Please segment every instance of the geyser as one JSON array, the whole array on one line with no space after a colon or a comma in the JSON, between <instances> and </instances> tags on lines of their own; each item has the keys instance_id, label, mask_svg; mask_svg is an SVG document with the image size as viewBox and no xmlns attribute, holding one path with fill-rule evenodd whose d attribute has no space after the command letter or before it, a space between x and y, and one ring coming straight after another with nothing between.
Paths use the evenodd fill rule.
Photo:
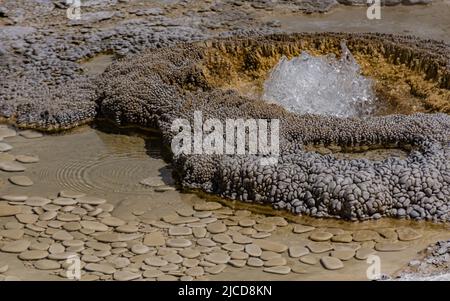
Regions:
<instances>
[{"instance_id":1,"label":"geyser","mask_svg":"<svg viewBox=\"0 0 450 301\"><path fill-rule=\"evenodd\" d=\"M329 115L340 117L368 116L374 112L375 108L376 96L373 90L373 82L362 75L358 64L344 42L341 43L342 53L341 58L337 59L333 53L323 56L314 56L306 51L299 56L289 60L284 55L271 72L269 78L265 81L263 99L280 105L290 111L301 114L307 113Z\"/></svg>"}]
</instances>

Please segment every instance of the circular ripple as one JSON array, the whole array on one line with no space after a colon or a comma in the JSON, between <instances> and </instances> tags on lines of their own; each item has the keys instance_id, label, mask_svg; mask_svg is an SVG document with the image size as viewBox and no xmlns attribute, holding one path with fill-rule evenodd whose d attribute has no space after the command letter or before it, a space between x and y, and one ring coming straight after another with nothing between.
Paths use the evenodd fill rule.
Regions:
<instances>
[{"instance_id":1,"label":"circular ripple","mask_svg":"<svg viewBox=\"0 0 450 301\"><path fill-rule=\"evenodd\" d=\"M93 191L123 193L147 193L151 192L151 188L138 183L144 178L149 176L150 171L155 169L154 163L146 156L144 152L138 152L136 153L113 153L101 154L94 158L70 161L57 168L56 173L56 178L59 184L65 188L77 191L84 191L89 190Z\"/></svg>"}]
</instances>

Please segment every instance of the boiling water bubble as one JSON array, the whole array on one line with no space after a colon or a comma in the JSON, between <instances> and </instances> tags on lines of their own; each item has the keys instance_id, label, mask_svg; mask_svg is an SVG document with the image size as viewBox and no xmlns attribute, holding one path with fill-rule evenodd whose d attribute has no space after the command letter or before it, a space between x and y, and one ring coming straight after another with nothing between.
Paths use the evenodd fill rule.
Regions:
<instances>
[{"instance_id":1,"label":"boiling water bubble","mask_svg":"<svg viewBox=\"0 0 450 301\"><path fill-rule=\"evenodd\" d=\"M304 51L300 56L289 60L284 56L276 66L265 83L263 98L268 101L279 104L290 111L302 114L308 113L313 114L331 115L341 117L367 116L374 112L376 96L372 88L373 82L360 74L360 68L343 41L341 42L342 56L338 59L332 54L324 56L313 56Z\"/></svg>"}]
</instances>

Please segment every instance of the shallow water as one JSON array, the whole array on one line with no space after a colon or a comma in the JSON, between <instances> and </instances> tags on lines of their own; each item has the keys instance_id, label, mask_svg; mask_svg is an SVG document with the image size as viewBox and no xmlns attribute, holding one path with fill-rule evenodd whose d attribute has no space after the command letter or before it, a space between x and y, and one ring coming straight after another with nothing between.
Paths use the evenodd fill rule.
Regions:
<instances>
[{"instance_id":1,"label":"shallow water","mask_svg":"<svg viewBox=\"0 0 450 301\"><path fill-rule=\"evenodd\" d=\"M312 114L329 115L340 117L359 117L371 115L375 108L376 98L372 80L361 75L360 67L343 41L341 44L342 52L341 58L337 58L332 54L324 56L314 56L305 51L299 56L289 60L285 57L274 67L264 85L263 100L279 104L290 111L302 114L308 113Z\"/></svg>"},{"instance_id":2,"label":"shallow water","mask_svg":"<svg viewBox=\"0 0 450 301\"><path fill-rule=\"evenodd\" d=\"M170 166L161 159L161 143L157 137L146 138L138 133L132 132L123 133L115 130L101 130L97 128L83 127L63 135L47 136L32 140L17 136L6 140L15 147L11 152L15 154L31 154L40 156L40 163L27 165L26 174L36 183L30 187L17 187L7 182L8 173L0 172L4 185L2 194L11 193L33 195L55 195L59 190L67 188L105 198L115 206L114 215L125 220L134 220L133 210L146 210L145 218L160 218L165 215L172 213L177 209L190 206L204 197L210 200L216 200L236 210L251 210L256 218L269 215L281 215L292 223L285 227L280 227L272 234L271 239L290 246L304 243L308 237L308 233L298 234L292 233L293 223L307 224L322 229L337 229L347 231L367 229L410 227L420 232L423 236L411 243L408 249L398 252L378 252L382 265L381 270L382 274L393 274L417 256L428 245L439 240L450 238L448 226L428 223L383 219L376 221L356 222L328 219L318 219L295 216L283 211L275 211L268 206L231 201L212 196L174 191L158 192L138 182L147 177L156 177L169 185L173 185ZM367 261L354 259L345 262L344 268L338 271L327 271L319 264L307 266L308 274L300 274L276 275L262 272L260 268L235 268L230 266L222 273L209 277L213 280L249 280L367 280L366 272L368 265ZM11 255L0 253L0 260L11 262L12 271L24 279L45 279L52 276L44 274L29 273L19 261ZM289 265L298 264L298 259L287 258ZM2 219L1 224L7 221Z\"/></svg>"},{"instance_id":3,"label":"shallow water","mask_svg":"<svg viewBox=\"0 0 450 301\"><path fill-rule=\"evenodd\" d=\"M114 56L109 54L100 54L88 60L87 60L80 63L82 68L84 69L85 74L92 75L94 76L103 73L108 66L114 61Z\"/></svg>"}]
</instances>

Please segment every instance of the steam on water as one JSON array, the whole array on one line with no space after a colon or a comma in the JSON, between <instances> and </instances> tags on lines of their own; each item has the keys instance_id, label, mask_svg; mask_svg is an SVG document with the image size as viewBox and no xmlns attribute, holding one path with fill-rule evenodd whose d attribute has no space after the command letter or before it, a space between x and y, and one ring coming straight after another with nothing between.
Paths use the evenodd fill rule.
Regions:
<instances>
[{"instance_id":1,"label":"steam on water","mask_svg":"<svg viewBox=\"0 0 450 301\"><path fill-rule=\"evenodd\" d=\"M306 52L290 60L283 56L279 63L275 67L265 83L263 98L270 102L277 103L289 110L301 114L309 113L314 114L332 115L342 117L366 116L373 113L376 96L373 91L371 80L361 75L359 66L344 42L341 42L342 56L339 60L333 54L322 56L313 56Z\"/></svg>"}]
</instances>

